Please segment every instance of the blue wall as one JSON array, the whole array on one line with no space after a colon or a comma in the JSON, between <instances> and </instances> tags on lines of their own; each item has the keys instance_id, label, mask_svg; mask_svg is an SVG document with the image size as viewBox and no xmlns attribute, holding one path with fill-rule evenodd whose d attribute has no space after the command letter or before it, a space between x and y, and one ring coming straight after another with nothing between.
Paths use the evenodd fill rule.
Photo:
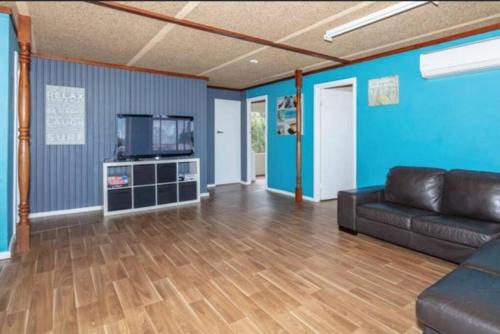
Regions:
<instances>
[{"instance_id":1,"label":"blue wall","mask_svg":"<svg viewBox=\"0 0 500 334\"><path fill-rule=\"evenodd\" d=\"M305 196L313 196L313 127L314 85L353 77L357 77L357 187L383 183L389 168L396 165L413 165L500 171L500 70L460 75L437 79L422 79L419 69L419 54L483 39L500 36L500 30L491 32L365 62L305 76L303 81L305 133L303 139L303 187ZM247 90L247 98L268 94L269 125L268 129L269 171L268 181L270 187L293 192L295 177L295 136L275 136L276 122L276 97L295 94L294 80L288 80ZM400 88L400 101L399 105L369 107L367 88L369 79L399 74Z\"/></svg>"},{"instance_id":2,"label":"blue wall","mask_svg":"<svg viewBox=\"0 0 500 334\"><path fill-rule=\"evenodd\" d=\"M33 57L30 72L31 84L32 111L31 124L31 180L30 199L31 213L97 206L102 205L102 160L113 158L116 139L116 114L123 113L187 115L195 117L195 155L200 158L201 170L201 192L206 191L207 177L207 81L158 75L45 59ZM45 145L45 85L58 85L86 88L86 145Z\"/></svg>"},{"instance_id":3,"label":"blue wall","mask_svg":"<svg viewBox=\"0 0 500 334\"><path fill-rule=\"evenodd\" d=\"M13 121L14 110L13 89L13 75L14 53L17 49L17 39L11 23L10 15L4 14L0 14L0 114L0 252L8 251L9 247L9 243L13 233L13 146L13 138L14 134Z\"/></svg>"},{"instance_id":4,"label":"blue wall","mask_svg":"<svg viewBox=\"0 0 500 334\"><path fill-rule=\"evenodd\" d=\"M215 133L214 125L214 109L215 99L236 100L241 102L242 111L241 112L241 141L242 145L241 150L241 170L242 180L246 181L247 171L246 154L247 134L245 130L246 128L246 104L244 92L214 88L209 87L207 94L207 116L208 128L207 132L208 136L207 138L208 146L208 184L214 184L215 180L215 165L214 161L215 149L214 137Z\"/></svg>"}]
</instances>

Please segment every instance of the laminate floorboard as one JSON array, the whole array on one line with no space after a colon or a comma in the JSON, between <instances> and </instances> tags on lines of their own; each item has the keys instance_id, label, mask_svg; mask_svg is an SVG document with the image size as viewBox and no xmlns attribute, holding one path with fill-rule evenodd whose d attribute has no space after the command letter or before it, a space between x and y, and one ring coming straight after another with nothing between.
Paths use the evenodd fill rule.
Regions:
<instances>
[{"instance_id":1,"label":"laminate floorboard","mask_svg":"<svg viewBox=\"0 0 500 334\"><path fill-rule=\"evenodd\" d=\"M231 185L215 188L200 204L104 218L101 212L42 218L32 220L32 248L30 252L0 262L0 333L321 333L421 333L415 315L415 298L422 290L455 268L453 264L362 235L354 236L337 231L335 201L295 204L292 198L266 192L261 184L251 186Z\"/></svg>"}]
</instances>

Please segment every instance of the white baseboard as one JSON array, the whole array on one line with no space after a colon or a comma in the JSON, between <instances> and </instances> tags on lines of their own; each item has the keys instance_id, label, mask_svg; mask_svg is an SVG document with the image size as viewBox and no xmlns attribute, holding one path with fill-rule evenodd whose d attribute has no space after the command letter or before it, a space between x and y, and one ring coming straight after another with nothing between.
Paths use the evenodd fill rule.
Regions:
<instances>
[{"instance_id":1,"label":"white baseboard","mask_svg":"<svg viewBox=\"0 0 500 334\"><path fill-rule=\"evenodd\" d=\"M73 214L80 213L96 211L102 210L104 208L101 206L95 206L91 207L86 207L73 209L50 211L33 213L29 214L29 218L36 218L52 216L61 215Z\"/></svg>"},{"instance_id":2,"label":"white baseboard","mask_svg":"<svg viewBox=\"0 0 500 334\"><path fill-rule=\"evenodd\" d=\"M207 188L213 188L217 186L214 184L207 184Z\"/></svg>"},{"instance_id":3,"label":"white baseboard","mask_svg":"<svg viewBox=\"0 0 500 334\"><path fill-rule=\"evenodd\" d=\"M9 245L9 251L0 252L0 260L9 259L12 257L14 244L15 244L15 232L14 232L11 238Z\"/></svg>"},{"instance_id":4,"label":"white baseboard","mask_svg":"<svg viewBox=\"0 0 500 334\"><path fill-rule=\"evenodd\" d=\"M200 193L200 197L209 197L210 195L210 193L208 192L203 192L205 193Z\"/></svg>"},{"instance_id":5,"label":"white baseboard","mask_svg":"<svg viewBox=\"0 0 500 334\"><path fill-rule=\"evenodd\" d=\"M241 184L246 185L251 185L252 182L250 181L251 182L247 181L240 181Z\"/></svg>"},{"instance_id":6,"label":"white baseboard","mask_svg":"<svg viewBox=\"0 0 500 334\"><path fill-rule=\"evenodd\" d=\"M295 194L291 192L286 191L267 187L266 190L273 193L284 195L290 197L295 197ZM303 199L307 201L314 202L318 202L318 201L311 197L307 196L303 196Z\"/></svg>"}]
</instances>

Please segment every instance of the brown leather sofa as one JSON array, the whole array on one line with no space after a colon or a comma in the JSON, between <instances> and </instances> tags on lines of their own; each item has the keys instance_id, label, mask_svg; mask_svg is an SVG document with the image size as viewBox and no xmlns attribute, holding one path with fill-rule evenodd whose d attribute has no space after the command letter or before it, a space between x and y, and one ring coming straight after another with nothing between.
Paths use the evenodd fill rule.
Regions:
<instances>
[{"instance_id":1,"label":"brown leather sofa","mask_svg":"<svg viewBox=\"0 0 500 334\"><path fill-rule=\"evenodd\" d=\"M485 243L500 237L500 174L459 170L446 171L442 169L409 167L394 167L388 174L385 187L374 187L338 192L338 225L341 230L356 234L358 232L366 234L406 247L458 263L463 261Z\"/></svg>"},{"instance_id":2,"label":"brown leather sofa","mask_svg":"<svg viewBox=\"0 0 500 334\"><path fill-rule=\"evenodd\" d=\"M480 334L493 333L500 334L500 239L500 174L460 170L446 171L442 169L409 167L394 167L388 174L385 187L374 187L338 192L338 221L339 229L354 234L360 232L419 251L461 264L458 268L424 291L417 299L417 317L423 324L425 334L464 334L475 333Z\"/></svg>"},{"instance_id":3,"label":"brown leather sofa","mask_svg":"<svg viewBox=\"0 0 500 334\"><path fill-rule=\"evenodd\" d=\"M500 334L500 240L493 240L483 246L456 269L420 294L417 299L416 311L417 317L424 327L424 334Z\"/></svg>"}]
</instances>

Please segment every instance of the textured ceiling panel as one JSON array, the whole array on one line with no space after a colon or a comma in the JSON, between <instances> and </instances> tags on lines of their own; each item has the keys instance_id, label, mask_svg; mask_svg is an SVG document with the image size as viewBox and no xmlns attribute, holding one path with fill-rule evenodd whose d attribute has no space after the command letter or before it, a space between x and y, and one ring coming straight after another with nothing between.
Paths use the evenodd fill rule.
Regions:
<instances>
[{"instance_id":1,"label":"textured ceiling panel","mask_svg":"<svg viewBox=\"0 0 500 334\"><path fill-rule=\"evenodd\" d=\"M0 1L0 6L13 8L14 6L15 8L15 4L14 2L4 1Z\"/></svg>"},{"instance_id":2,"label":"textured ceiling panel","mask_svg":"<svg viewBox=\"0 0 500 334\"><path fill-rule=\"evenodd\" d=\"M341 57L345 57L355 53L382 45L435 31L500 13L500 2L439 2L439 6L429 4L415 9L334 38L330 44L322 39L325 31L333 28L338 25L325 25L289 41L291 45L302 47L306 46L319 52L333 53Z\"/></svg>"},{"instance_id":3,"label":"textured ceiling panel","mask_svg":"<svg viewBox=\"0 0 500 334\"><path fill-rule=\"evenodd\" d=\"M296 69L308 66L320 62L317 58L292 53L277 49L268 49L258 54L255 58L260 62L257 64L253 64L249 61L252 57L241 60L224 68L210 73L209 85L228 85L228 87L239 88L250 85L248 83L262 78L277 74L277 80L283 72L293 71Z\"/></svg>"},{"instance_id":4,"label":"textured ceiling panel","mask_svg":"<svg viewBox=\"0 0 500 334\"><path fill-rule=\"evenodd\" d=\"M124 13L83 2L30 2L29 6L32 19L33 30L36 38L38 51L57 55L89 59L121 64L126 63L163 27L164 23L131 14Z\"/></svg>"},{"instance_id":5,"label":"textured ceiling panel","mask_svg":"<svg viewBox=\"0 0 500 334\"><path fill-rule=\"evenodd\" d=\"M255 44L188 28L178 26L159 43L150 50L136 65L150 68L176 71L193 74L197 74L209 68L213 67L259 47L261 46Z\"/></svg>"},{"instance_id":6,"label":"textured ceiling panel","mask_svg":"<svg viewBox=\"0 0 500 334\"><path fill-rule=\"evenodd\" d=\"M314 1L304 1L286 2L272 1L240 2L236 1L220 2L207 2L203 2L186 18L194 21L222 28L260 37L271 40L276 40L296 31L301 29L329 16L336 14L357 4L354 2Z\"/></svg>"},{"instance_id":7,"label":"textured ceiling panel","mask_svg":"<svg viewBox=\"0 0 500 334\"><path fill-rule=\"evenodd\" d=\"M479 28L500 22L500 13L493 18L484 20L482 19L475 23L460 25L452 29L446 29L443 31L434 32L430 34L425 34L420 36L414 37L413 36L405 40L400 40L386 44L378 45L371 49L364 50L348 55L347 59L357 59L375 55L380 53L413 45L456 34Z\"/></svg>"}]
</instances>

